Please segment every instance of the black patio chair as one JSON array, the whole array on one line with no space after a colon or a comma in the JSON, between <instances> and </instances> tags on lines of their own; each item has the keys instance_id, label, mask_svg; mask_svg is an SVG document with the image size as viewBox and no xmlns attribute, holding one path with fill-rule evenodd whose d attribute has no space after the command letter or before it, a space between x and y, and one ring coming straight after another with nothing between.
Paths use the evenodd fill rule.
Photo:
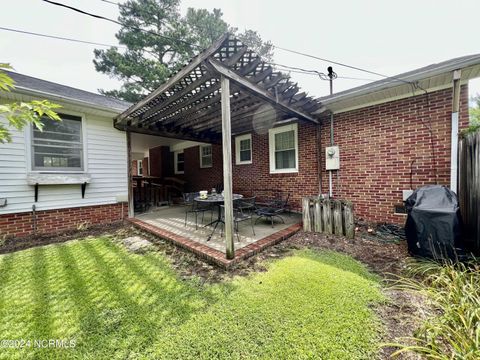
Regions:
<instances>
[{"instance_id":1,"label":"black patio chair","mask_svg":"<svg viewBox=\"0 0 480 360\"><path fill-rule=\"evenodd\" d=\"M259 209L258 210L257 208L256 213L258 217L255 222L255 224L261 219L263 218L270 219L271 225L273 229L273 220L274 218L278 218L284 223L285 223L284 219L279 215L283 212L283 209L276 208L270 207L264 207Z\"/></svg>"},{"instance_id":2,"label":"black patio chair","mask_svg":"<svg viewBox=\"0 0 480 360\"><path fill-rule=\"evenodd\" d=\"M196 201L195 198L199 196L199 192L193 192L191 193L183 193L183 205L186 206L185 211L185 227L187 224L188 214L191 213L195 214L195 225L196 231L198 228L198 214L202 212L202 224L204 220L204 215L206 211L211 211L211 218L213 218L212 207L210 204Z\"/></svg>"},{"instance_id":3,"label":"black patio chair","mask_svg":"<svg viewBox=\"0 0 480 360\"><path fill-rule=\"evenodd\" d=\"M235 208L242 211L243 212L249 212L253 213L256 209L256 196L252 196L254 197L246 197L236 200L235 200L233 204Z\"/></svg>"},{"instance_id":4,"label":"black patio chair","mask_svg":"<svg viewBox=\"0 0 480 360\"><path fill-rule=\"evenodd\" d=\"M274 223L274 218L278 218L284 223L285 223L284 219L279 215L288 210L290 212L289 206L288 202L289 202L290 195L289 192L284 200L280 199L277 199L271 202L269 206L263 207L256 210L258 217L255 222L255 225L260 219L265 218L270 220L272 228Z\"/></svg>"},{"instance_id":5,"label":"black patio chair","mask_svg":"<svg viewBox=\"0 0 480 360\"><path fill-rule=\"evenodd\" d=\"M238 227L239 229L239 224L240 222L250 220L253 236L255 236L254 224L253 219L253 214L244 213L241 208L236 208L235 203L239 200L235 200L234 203L233 211L234 231L237 237L237 240L240 241ZM222 221L225 221L225 218L224 205L221 205L222 217ZM223 236L223 227L222 229L221 236Z\"/></svg>"},{"instance_id":6,"label":"black patio chair","mask_svg":"<svg viewBox=\"0 0 480 360\"><path fill-rule=\"evenodd\" d=\"M281 212L287 212L290 216L291 211L291 207L289 203L290 195L290 193L287 193L287 195L284 199L280 193L278 197L271 202L268 207L276 208L280 208L284 211Z\"/></svg>"}]
</instances>

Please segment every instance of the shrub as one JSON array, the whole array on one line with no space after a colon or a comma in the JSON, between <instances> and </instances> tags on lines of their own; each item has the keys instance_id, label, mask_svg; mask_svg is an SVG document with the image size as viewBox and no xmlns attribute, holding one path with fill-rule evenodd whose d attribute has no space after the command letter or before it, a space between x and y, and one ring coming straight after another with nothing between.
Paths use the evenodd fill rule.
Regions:
<instances>
[{"instance_id":1,"label":"shrub","mask_svg":"<svg viewBox=\"0 0 480 360\"><path fill-rule=\"evenodd\" d=\"M441 264L431 261L420 261L410 264L408 274L399 280L395 287L421 293L428 299L433 309L432 314L415 333L412 338L403 339L414 345L396 344L400 349L393 354L393 356L406 351L412 351L429 359L461 359L466 360L480 359L480 262L476 259L467 263L460 263L446 262Z\"/></svg>"}]
</instances>

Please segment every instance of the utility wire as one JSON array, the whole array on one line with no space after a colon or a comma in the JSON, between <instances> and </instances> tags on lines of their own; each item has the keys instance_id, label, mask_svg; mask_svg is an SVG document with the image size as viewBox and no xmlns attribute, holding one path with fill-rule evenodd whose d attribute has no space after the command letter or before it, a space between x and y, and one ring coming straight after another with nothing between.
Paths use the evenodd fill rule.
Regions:
<instances>
[{"instance_id":1,"label":"utility wire","mask_svg":"<svg viewBox=\"0 0 480 360\"><path fill-rule=\"evenodd\" d=\"M44 34L33 32L16 29L8 28L4 27L0 27L0 30L30 35L41 37L49 38L80 43L106 47L113 47L122 48L126 49L126 47L121 45L114 45L102 43L94 42L83 40L71 38L62 37L53 35Z\"/></svg>"},{"instance_id":2,"label":"utility wire","mask_svg":"<svg viewBox=\"0 0 480 360\"><path fill-rule=\"evenodd\" d=\"M391 79L406 83L407 84L412 85L412 82L398 78L393 76L389 76L376 72L368 70L354 66L334 61L324 58L318 57L314 55L309 54L281 47L274 45L274 49L275 48L288 52L300 55L318 60L349 68L359 71L382 77L386 78L387 79Z\"/></svg>"},{"instance_id":3,"label":"utility wire","mask_svg":"<svg viewBox=\"0 0 480 360\"><path fill-rule=\"evenodd\" d=\"M49 0L41 0L47 3L58 6L63 7L76 12L99 19L114 23L121 26L129 27L133 29L176 42L181 42L187 45L197 48L202 48L199 46L180 39L176 39L169 36L159 34L152 31L143 29L135 26L123 24L119 21L89 12L61 3ZM417 85L419 84L414 83L398 78L392 76L388 76L380 73L364 69L354 66L323 58L318 57L313 55L297 51L274 45L273 47L285 51L311 58L345 67L382 77L399 81L410 85L414 88L418 88L424 91L426 91ZM100 0L103 2L119 6L125 6L122 4L108 0ZM315 70L311 70L316 73L321 77L322 73ZM300 71L304 69L296 68Z\"/></svg>"},{"instance_id":4,"label":"utility wire","mask_svg":"<svg viewBox=\"0 0 480 360\"><path fill-rule=\"evenodd\" d=\"M127 25L119 21L96 14L84 11L75 7L71 6L61 3L49 0L40 0L55 6L63 7L68 9L79 13L85 15L116 24L124 27L128 27L133 29L169 40L174 42L181 42L187 45L197 48L202 48L199 46L180 39L176 39L169 36L164 35L132 25Z\"/></svg>"}]
</instances>

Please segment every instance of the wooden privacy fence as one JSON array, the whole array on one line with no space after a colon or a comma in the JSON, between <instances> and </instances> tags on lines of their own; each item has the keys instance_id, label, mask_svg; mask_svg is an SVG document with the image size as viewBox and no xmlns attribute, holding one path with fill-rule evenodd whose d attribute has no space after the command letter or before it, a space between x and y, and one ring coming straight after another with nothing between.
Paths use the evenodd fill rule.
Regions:
<instances>
[{"instance_id":1,"label":"wooden privacy fence","mask_svg":"<svg viewBox=\"0 0 480 360\"><path fill-rule=\"evenodd\" d=\"M305 232L317 232L329 234L343 235L353 240L355 232L354 225L353 205L351 202L342 200L333 200L323 199L316 197L304 197L302 200L302 206L303 228Z\"/></svg>"},{"instance_id":2,"label":"wooden privacy fence","mask_svg":"<svg viewBox=\"0 0 480 360\"><path fill-rule=\"evenodd\" d=\"M480 253L480 213L479 209L480 205L480 131L464 135L459 142L459 188L458 194L462 217L465 225L466 237L472 248L475 252Z\"/></svg>"}]
</instances>

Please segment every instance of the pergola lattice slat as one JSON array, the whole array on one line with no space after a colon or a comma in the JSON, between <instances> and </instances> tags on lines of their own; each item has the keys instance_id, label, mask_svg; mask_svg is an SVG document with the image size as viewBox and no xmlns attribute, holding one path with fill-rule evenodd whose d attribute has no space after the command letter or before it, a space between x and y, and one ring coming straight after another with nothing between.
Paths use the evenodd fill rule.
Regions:
<instances>
[{"instance_id":1,"label":"pergola lattice slat","mask_svg":"<svg viewBox=\"0 0 480 360\"><path fill-rule=\"evenodd\" d=\"M210 46L195 57L166 82L141 101L129 108L115 119L114 126L118 129L169 137L210 142L218 142L221 137L221 116L222 112L220 79L222 75L231 81L230 88L233 93L230 97L232 130L239 128L248 130L253 128L252 116L262 103L270 103L277 111L279 122L287 118L296 118L301 121L319 122L312 113L312 109L318 109L321 105L318 101L300 92L297 84L290 81L289 76L277 71L237 39L229 34L225 34Z\"/></svg>"}]
</instances>

